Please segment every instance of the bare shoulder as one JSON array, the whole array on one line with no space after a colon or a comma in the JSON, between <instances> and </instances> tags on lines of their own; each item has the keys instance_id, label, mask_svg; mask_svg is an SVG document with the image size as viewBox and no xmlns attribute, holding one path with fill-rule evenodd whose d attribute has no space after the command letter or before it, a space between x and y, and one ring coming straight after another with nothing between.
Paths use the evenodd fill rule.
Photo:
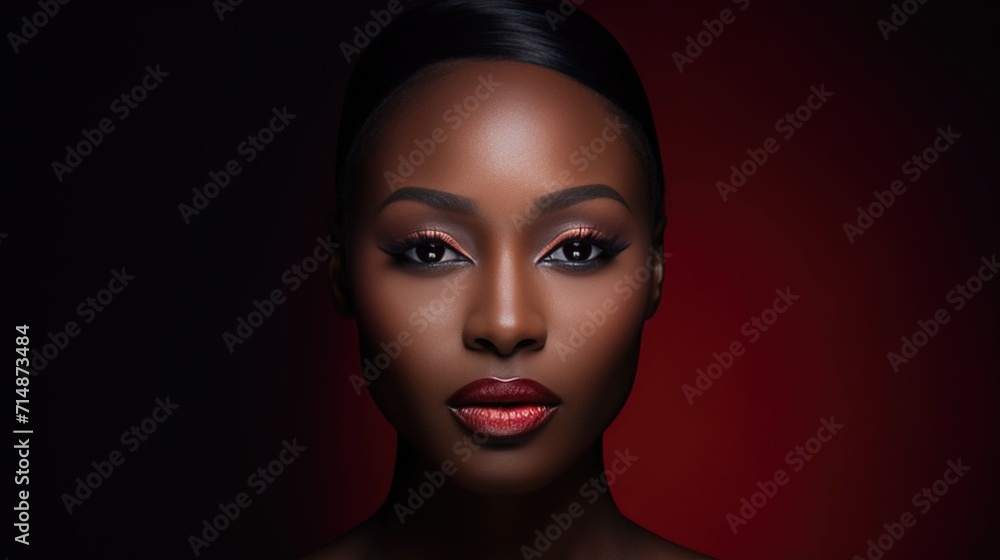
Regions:
<instances>
[{"instance_id":1,"label":"bare shoulder","mask_svg":"<svg viewBox=\"0 0 1000 560\"><path fill-rule=\"evenodd\" d=\"M713 558L684 547L665 539L638 525L631 522L632 539L635 545L635 550L639 558L663 560L714 560Z\"/></svg>"},{"instance_id":2,"label":"bare shoulder","mask_svg":"<svg viewBox=\"0 0 1000 560\"><path fill-rule=\"evenodd\" d=\"M298 559L299 560L363 560L370 557L370 547L372 540L372 527L370 522L366 522L324 546Z\"/></svg>"}]
</instances>

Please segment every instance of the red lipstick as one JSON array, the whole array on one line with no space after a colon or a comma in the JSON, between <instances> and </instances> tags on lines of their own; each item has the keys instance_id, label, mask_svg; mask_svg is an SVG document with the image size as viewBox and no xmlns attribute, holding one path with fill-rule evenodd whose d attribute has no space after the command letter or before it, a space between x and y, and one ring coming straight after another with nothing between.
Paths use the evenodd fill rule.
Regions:
<instances>
[{"instance_id":1,"label":"red lipstick","mask_svg":"<svg viewBox=\"0 0 1000 560\"><path fill-rule=\"evenodd\" d=\"M481 433L493 439L509 439L523 436L540 428L552 417L561 402L558 396L542 384L532 380L523 378L502 379L496 378L484 378L472 382L462 387L449 398L446 404L459 422L470 431Z\"/></svg>"}]
</instances>

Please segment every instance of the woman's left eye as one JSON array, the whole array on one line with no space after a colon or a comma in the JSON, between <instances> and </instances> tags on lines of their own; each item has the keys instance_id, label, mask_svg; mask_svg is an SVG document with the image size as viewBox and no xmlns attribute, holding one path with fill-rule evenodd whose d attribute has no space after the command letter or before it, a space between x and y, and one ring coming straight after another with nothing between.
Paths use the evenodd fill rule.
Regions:
<instances>
[{"instance_id":1,"label":"woman's left eye","mask_svg":"<svg viewBox=\"0 0 1000 560\"><path fill-rule=\"evenodd\" d=\"M591 241L582 239L577 239L564 243L548 254L543 260L572 263L585 263L602 257L606 252Z\"/></svg>"},{"instance_id":2,"label":"woman's left eye","mask_svg":"<svg viewBox=\"0 0 1000 560\"><path fill-rule=\"evenodd\" d=\"M575 235L559 243L542 258L540 262L562 266L577 267L595 265L612 259L628 247L628 243L619 242L617 238L606 239L592 232Z\"/></svg>"}]
</instances>

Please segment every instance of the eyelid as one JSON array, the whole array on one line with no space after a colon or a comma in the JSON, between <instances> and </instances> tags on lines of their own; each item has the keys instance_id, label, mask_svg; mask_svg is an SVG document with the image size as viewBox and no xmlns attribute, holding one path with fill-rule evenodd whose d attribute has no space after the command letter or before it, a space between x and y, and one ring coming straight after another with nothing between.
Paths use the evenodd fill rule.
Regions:
<instances>
[{"instance_id":1,"label":"eyelid","mask_svg":"<svg viewBox=\"0 0 1000 560\"><path fill-rule=\"evenodd\" d=\"M571 240L590 237L597 239L602 239L606 236L597 228L586 226L577 226L560 234L541 251L537 260L543 259L564 243Z\"/></svg>"},{"instance_id":2,"label":"eyelid","mask_svg":"<svg viewBox=\"0 0 1000 560\"><path fill-rule=\"evenodd\" d=\"M431 229L424 229L411 232L403 236L403 244L408 245L415 245L428 240L438 241L447 245L462 256L472 262L476 262L453 236L441 230Z\"/></svg>"}]
</instances>

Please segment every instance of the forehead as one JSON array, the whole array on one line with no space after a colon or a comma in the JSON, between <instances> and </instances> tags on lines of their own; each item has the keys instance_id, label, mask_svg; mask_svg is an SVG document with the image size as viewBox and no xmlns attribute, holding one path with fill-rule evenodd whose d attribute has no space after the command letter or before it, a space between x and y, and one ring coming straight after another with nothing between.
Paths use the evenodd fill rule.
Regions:
<instances>
[{"instance_id":1,"label":"forehead","mask_svg":"<svg viewBox=\"0 0 1000 560\"><path fill-rule=\"evenodd\" d=\"M502 203L504 196L522 205L524 200L552 190L586 184L606 184L618 191L635 209L644 205L646 185L640 159L630 140L628 126L598 94L574 80L552 70L525 63L501 61L461 61L439 66L413 80L391 105L361 164L362 200L375 205L403 185L434 188L493 203Z\"/></svg>"}]
</instances>

